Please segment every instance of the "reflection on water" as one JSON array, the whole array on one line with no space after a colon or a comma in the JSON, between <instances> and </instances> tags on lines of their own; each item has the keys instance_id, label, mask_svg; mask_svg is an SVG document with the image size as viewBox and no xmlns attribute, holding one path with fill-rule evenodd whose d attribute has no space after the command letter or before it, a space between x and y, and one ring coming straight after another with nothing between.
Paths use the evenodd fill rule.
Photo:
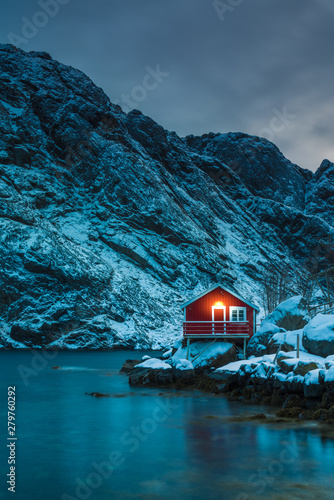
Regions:
<instances>
[{"instance_id":1,"label":"reflection on water","mask_svg":"<svg viewBox=\"0 0 334 500\"><path fill-rule=\"evenodd\" d=\"M0 352L2 401L6 401L7 385L17 385L17 500L130 499L160 500L175 499L213 500L290 499L332 499L332 476L334 453L334 441L315 424L271 424L253 421L233 422L230 417L247 413L251 415L264 409L228 402L224 398L197 392L139 388L129 388L126 376L117 372L127 357L139 357L144 353L114 352L64 352L42 369L38 369L23 381L22 366L31 367L32 354L28 352L6 352ZM3 444L0 450L1 493L6 493L7 449ZM6 406L2 403L0 413L2 444L6 437ZM94 392L111 395L97 398L85 394ZM63 369L53 370L52 364L58 364ZM2 498L12 498L9 493Z\"/></svg>"}]
</instances>

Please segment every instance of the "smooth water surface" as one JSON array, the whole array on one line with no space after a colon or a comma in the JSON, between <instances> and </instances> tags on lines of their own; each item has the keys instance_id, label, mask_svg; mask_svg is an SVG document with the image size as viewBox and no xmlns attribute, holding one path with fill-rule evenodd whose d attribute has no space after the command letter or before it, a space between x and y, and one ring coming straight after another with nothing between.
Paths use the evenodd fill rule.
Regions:
<instances>
[{"instance_id":1,"label":"smooth water surface","mask_svg":"<svg viewBox=\"0 0 334 500\"><path fill-rule=\"evenodd\" d=\"M262 409L239 403L228 402L225 398L195 391L180 391L129 387L127 376L118 373L125 359L142 357L143 352L116 351L110 352L75 352L41 353L38 359L34 353L2 351L0 355L1 370L0 407L1 446L0 451L0 498L12 498L18 500L71 500L75 499L116 500L138 499L157 500L177 499L188 500L248 500L257 498L272 499L333 499L334 441L315 424L273 424L254 422L232 422L230 416L257 413ZM7 492L7 387L15 384L17 396L17 433L16 494ZM94 392L107 394L111 397L95 397L85 394ZM62 369L51 369L58 364ZM46 355L55 356L47 360Z\"/></svg>"}]
</instances>

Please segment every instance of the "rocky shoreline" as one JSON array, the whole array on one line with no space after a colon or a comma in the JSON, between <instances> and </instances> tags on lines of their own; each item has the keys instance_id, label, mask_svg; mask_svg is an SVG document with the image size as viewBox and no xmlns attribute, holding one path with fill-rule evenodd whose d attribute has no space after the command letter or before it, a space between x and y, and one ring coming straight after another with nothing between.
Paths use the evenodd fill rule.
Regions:
<instances>
[{"instance_id":1,"label":"rocky shoreline","mask_svg":"<svg viewBox=\"0 0 334 500\"><path fill-rule=\"evenodd\" d=\"M334 424L334 382L331 378L334 367L334 361L328 360L323 364L318 360L310 359L303 353L304 359L296 358L296 352L279 352L277 356L266 356L230 363L217 369L213 367L188 369L180 367L168 365L165 361L152 358L143 362L136 360L127 360L120 371L129 375L129 385L138 386L184 389L196 389L216 394L234 401L271 406L278 418L291 419L297 421L314 420L325 423Z\"/></svg>"},{"instance_id":2,"label":"rocky shoreline","mask_svg":"<svg viewBox=\"0 0 334 500\"><path fill-rule=\"evenodd\" d=\"M252 404L267 405L275 411L277 418L290 419L297 421L313 420L334 425L334 314L318 314L311 320L304 307L304 299L300 296L295 296L280 304L262 323L260 328L247 344L247 359L240 359L240 354L232 343L199 340L190 344L189 349L185 348L182 339L178 341L158 359L145 356L141 360L127 361L121 370L129 374L129 383L134 386L165 387L179 389L198 389L226 397L230 399Z\"/></svg>"}]
</instances>

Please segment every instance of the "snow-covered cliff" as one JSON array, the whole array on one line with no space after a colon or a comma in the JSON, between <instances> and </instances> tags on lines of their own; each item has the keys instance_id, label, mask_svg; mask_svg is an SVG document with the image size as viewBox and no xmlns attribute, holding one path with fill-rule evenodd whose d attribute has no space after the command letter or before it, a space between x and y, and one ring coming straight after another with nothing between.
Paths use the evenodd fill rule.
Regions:
<instances>
[{"instance_id":1,"label":"snow-covered cliff","mask_svg":"<svg viewBox=\"0 0 334 500\"><path fill-rule=\"evenodd\" d=\"M215 283L224 283L260 305L263 274L273 269L306 269L315 253L325 267L333 257L328 250L333 235L334 165L326 160L315 174L290 163L273 144L266 140L240 133L220 134L180 138L137 111L126 114L81 72L56 62L47 53L25 52L8 45L0 45L0 257L2 265L0 295L0 345L10 347L37 346L105 348L115 346L153 346L166 345L181 332L182 315L179 306L187 298Z\"/></svg>"}]
</instances>

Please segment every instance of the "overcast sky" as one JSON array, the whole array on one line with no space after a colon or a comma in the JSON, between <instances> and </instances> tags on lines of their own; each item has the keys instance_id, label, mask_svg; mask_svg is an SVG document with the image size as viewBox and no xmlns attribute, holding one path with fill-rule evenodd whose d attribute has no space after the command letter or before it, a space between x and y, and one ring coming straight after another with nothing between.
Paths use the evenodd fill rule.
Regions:
<instances>
[{"instance_id":1,"label":"overcast sky","mask_svg":"<svg viewBox=\"0 0 334 500\"><path fill-rule=\"evenodd\" d=\"M334 0L200 0L1 0L0 23L1 42L14 41L16 35L23 38L16 41L23 50L43 50L49 52L53 58L82 70L114 101L119 102L123 108L136 107L166 128L181 135L236 131L263 136L273 141L290 160L305 168L315 170L324 158L334 161L333 125L334 115ZM27 29L27 19L34 24Z\"/></svg>"}]
</instances>

